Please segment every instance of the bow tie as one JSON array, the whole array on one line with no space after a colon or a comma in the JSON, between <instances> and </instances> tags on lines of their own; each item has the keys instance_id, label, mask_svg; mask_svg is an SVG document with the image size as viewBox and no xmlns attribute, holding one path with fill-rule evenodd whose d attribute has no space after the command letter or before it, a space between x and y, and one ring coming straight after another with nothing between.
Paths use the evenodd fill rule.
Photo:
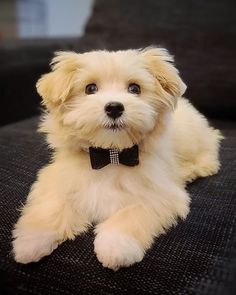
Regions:
<instances>
[{"instance_id":1,"label":"bow tie","mask_svg":"<svg viewBox=\"0 0 236 295\"><path fill-rule=\"evenodd\" d=\"M91 165L93 169L100 169L110 164L115 165L119 165L120 163L127 166L135 166L139 164L139 152L138 147L139 146L135 145L131 148L128 148L121 151L117 149L105 149L99 148L89 147L89 150Z\"/></svg>"}]
</instances>

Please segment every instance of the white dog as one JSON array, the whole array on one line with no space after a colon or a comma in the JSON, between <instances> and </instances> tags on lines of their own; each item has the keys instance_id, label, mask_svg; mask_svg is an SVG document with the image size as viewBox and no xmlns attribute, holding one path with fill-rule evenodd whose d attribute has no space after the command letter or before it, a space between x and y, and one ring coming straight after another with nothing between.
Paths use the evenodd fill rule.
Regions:
<instances>
[{"instance_id":1,"label":"white dog","mask_svg":"<svg viewBox=\"0 0 236 295\"><path fill-rule=\"evenodd\" d=\"M184 188L186 183L196 178L215 174L219 168L218 151L221 138L220 132L209 126L207 120L185 99L181 97L186 88L173 64L173 59L165 49L149 47L143 50L132 50L112 52L104 51L96 51L80 54L72 52L58 52L52 62L52 72L42 76L37 85L38 92L42 97L47 110L39 130L46 133L48 142L54 150L52 161L39 172L37 180L33 185L25 205L22 210L22 214L13 231L13 250L16 261L22 263L36 262L44 256L49 254L61 243L67 239L73 239L82 232L86 231L91 224L96 223L94 249L98 259L104 266L115 270L141 261L146 250L151 247L155 237L159 236L176 223L179 218L185 219L189 211L190 198Z\"/></svg>"}]
</instances>

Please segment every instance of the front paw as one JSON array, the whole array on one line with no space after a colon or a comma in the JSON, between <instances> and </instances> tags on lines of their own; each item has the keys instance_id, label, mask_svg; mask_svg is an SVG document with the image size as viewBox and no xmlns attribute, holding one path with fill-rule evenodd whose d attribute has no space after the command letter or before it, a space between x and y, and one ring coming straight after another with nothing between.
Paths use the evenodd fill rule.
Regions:
<instances>
[{"instance_id":1,"label":"front paw","mask_svg":"<svg viewBox=\"0 0 236 295\"><path fill-rule=\"evenodd\" d=\"M42 257L46 256L52 253L53 250L57 248L58 244L56 240L56 236L54 232L47 231L43 231L19 229L15 229L13 232L14 241L13 239L13 249L14 257L16 262L26 264L31 262L35 262L39 261Z\"/></svg>"},{"instance_id":2,"label":"front paw","mask_svg":"<svg viewBox=\"0 0 236 295\"><path fill-rule=\"evenodd\" d=\"M94 250L97 256L97 259L101 262L103 266L114 270L115 271L122 267L127 267L142 260L144 255L144 250L138 243L138 241L131 236L121 233L114 231L104 231L99 233L98 233L95 239L94 244Z\"/></svg>"}]
</instances>

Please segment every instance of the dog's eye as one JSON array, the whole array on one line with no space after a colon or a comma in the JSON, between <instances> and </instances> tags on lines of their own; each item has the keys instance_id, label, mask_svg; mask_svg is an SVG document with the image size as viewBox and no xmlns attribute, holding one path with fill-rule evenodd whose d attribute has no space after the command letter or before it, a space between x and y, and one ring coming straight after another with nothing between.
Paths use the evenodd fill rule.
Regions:
<instances>
[{"instance_id":1,"label":"dog's eye","mask_svg":"<svg viewBox=\"0 0 236 295\"><path fill-rule=\"evenodd\" d=\"M98 90L97 85L93 83L92 84L88 84L85 89L85 93L89 95L92 94L96 93Z\"/></svg>"},{"instance_id":2,"label":"dog's eye","mask_svg":"<svg viewBox=\"0 0 236 295\"><path fill-rule=\"evenodd\" d=\"M140 94L141 92L140 86L137 84L133 83L128 86L128 91L131 93L136 94Z\"/></svg>"}]
</instances>

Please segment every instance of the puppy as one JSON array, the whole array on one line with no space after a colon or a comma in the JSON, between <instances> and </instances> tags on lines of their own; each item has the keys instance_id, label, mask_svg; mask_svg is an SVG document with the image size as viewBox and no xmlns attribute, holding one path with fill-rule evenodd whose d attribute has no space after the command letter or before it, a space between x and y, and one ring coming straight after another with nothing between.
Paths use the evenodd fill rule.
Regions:
<instances>
[{"instance_id":1,"label":"puppy","mask_svg":"<svg viewBox=\"0 0 236 295\"><path fill-rule=\"evenodd\" d=\"M190 200L184 184L197 178L215 174L219 169L218 151L221 138L220 132L209 126L207 120L185 99L181 97L185 91L186 87L173 64L173 58L165 49L150 47L142 50L130 50L113 52L103 51L96 51L80 54L72 52L57 52L51 63L52 71L42 76L37 83L37 89L47 110L40 125L40 131L47 134L47 141L54 152L51 163L39 171L37 179L31 189L26 204L22 209L22 213L13 231L13 249L15 260L20 263L36 262L53 251L59 244L68 239L73 239L95 223L95 233L94 250L98 259L103 266L114 270L131 265L142 260L146 250L150 248L155 238L164 233L180 219L185 219L189 211Z\"/></svg>"}]
</instances>

